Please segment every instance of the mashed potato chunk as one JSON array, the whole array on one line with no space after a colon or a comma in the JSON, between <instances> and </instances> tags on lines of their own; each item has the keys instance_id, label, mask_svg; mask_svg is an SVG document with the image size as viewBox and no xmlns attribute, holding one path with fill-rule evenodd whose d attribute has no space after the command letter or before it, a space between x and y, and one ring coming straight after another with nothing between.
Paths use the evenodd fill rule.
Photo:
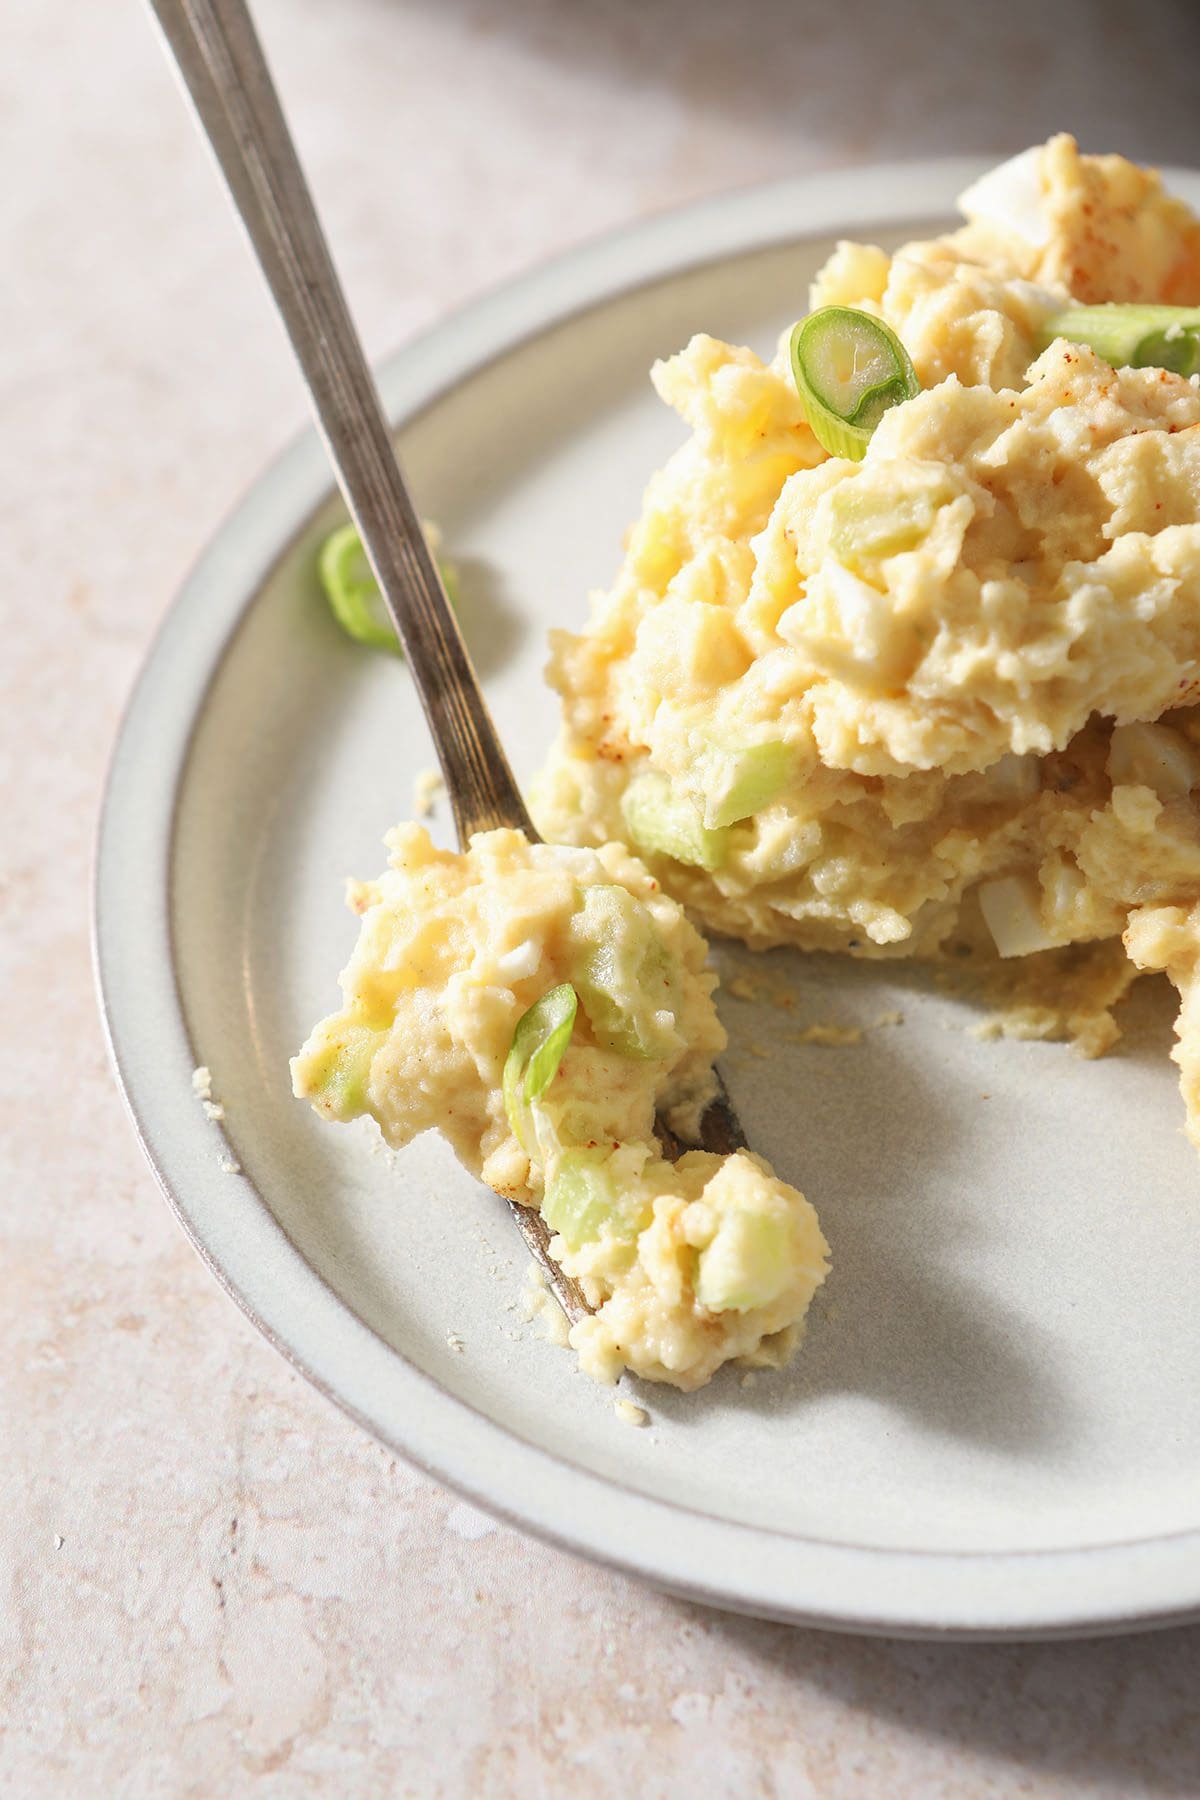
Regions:
<instances>
[{"instance_id":1,"label":"mashed potato chunk","mask_svg":"<svg viewBox=\"0 0 1200 1800\"><path fill-rule=\"evenodd\" d=\"M595 1310L570 1333L585 1368L610 1380L624 1368L684 1388L696 1387L731 1357L785 1355L827 1268L827 1251L812 1207L758 1156L690 1151L673 1164L664 1158L655 1135L656 1112L689 1139L715 1089L712 1061L726 1041L714 1008L704 941L643 865L615 842L593 851L531 844L515 830L477 834L466 853L438 850L422 827L408 824L389 834L390 867L377 882L351 885L350 902L362 920L358 944L341 979L345 1005L318 1025L292 1065L295 1092L331 1120L372 1116L389 1144L399 1148L427 1129L441 1129L467 1168L501 1193L540 1209L554 1233L552 1252ZM564 986L573 997L569 1038L549 1081L528 1105L515 1103L504 1077L519 1025Z\"/></svg>"}]
</instances>

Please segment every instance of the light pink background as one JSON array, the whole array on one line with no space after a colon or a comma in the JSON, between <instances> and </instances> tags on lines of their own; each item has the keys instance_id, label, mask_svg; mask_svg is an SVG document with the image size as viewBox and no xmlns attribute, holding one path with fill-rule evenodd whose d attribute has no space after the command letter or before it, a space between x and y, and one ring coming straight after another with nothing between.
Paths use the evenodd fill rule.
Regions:
<instances>
[{"instance_id":1,"label":"light pink background","mask_svg":"<svg viewBox=\"0 0 1200 1800\"><path fill-rule=\"evenodd\" d=\"M161 1203L114 1095L92 1002L87 943L87 865L105 758L137 661L183 573L243 488L306 416L295 375L226 205L138 5L6 0L0 46L0 493L4 626L0 656L0 1033L0 1681L0 1793L19 1795L884 1795L1192 1793L1200 1787L1199 1631L1091 1645L949 1649L842 1640L731 1619L667 1599L502 1529L395 1461L292 1375L213 1286ZM1192 161L1200 17L1184 1L896 5L534 0L262 0L260 18L369 347L376 355L502 277L612 225L693 196L805 168L905 155L1010 149L1066 125L1090 147Z\"/></svg>"}]
</instances>

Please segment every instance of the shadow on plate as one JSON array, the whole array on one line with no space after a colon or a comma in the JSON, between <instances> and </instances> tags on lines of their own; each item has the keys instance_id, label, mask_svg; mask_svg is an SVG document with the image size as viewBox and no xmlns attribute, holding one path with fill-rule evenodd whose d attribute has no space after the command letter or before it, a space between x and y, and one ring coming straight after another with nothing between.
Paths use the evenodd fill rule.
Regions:
<instances>
[{"instance_id":1,"label":"shadow on plate","mask_svg":"<svg viewBox=\"0 0 1200 1800\"><path fill-rule=\"evenodd\" d=\"M516 652L528 628L511 598L502 572L492 563L477 557L452 557L459 579L457 615L478 674L483 681L504 665Z\"/></svg>"},{"instance_id":2,"label":"shadow on plate","mask_svg":"<svg viewBox=\"0 0 1200 1800\"><path fill-rule=\"evenodd\" d=\"M705 1389L686 1395L658 1386L645 1388L657 1415L684 1429L714 1410L736 1409L774 1415L809 1407L827 1396L852 1394L881 1402L932 1432L1016 1454L1070 1439L1073 1424L1065 1395L1053 1374L1049 1336L1008 1311L947 1259L980 1224L958 1200L968 1174L962 1151L962 1120L974 1093L951 1066L934 1085L907 1061L895 1031L872 1038L869 1074L858 1060L851 1089L846 1051L796 1049L777 1039L754 1079L775 1087L778 1108L800 1104L814 1125L803 1161L803 1185L820 1198L821 1222L835 1251L832 1275L814 1301L806 1341L786 1371L764 1371L745 1387L737 1370L725 1370ZM767 1141L743 1110L751 1143ZM917 1203L897 1208L896 1192L919 1195ZM759 1095L753 1111L770 1112Z\"/></svg>"}]
</instances>

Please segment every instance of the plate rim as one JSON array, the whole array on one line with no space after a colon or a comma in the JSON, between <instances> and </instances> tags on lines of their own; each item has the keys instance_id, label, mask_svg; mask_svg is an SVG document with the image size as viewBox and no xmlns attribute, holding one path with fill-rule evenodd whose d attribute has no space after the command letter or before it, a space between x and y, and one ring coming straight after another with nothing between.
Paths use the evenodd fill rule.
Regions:
<instances>
[{"instance_id":1,"label":"plate rim","mask_svg":"<svg viewBox=\"0 0 1200 1800\"><path fill-rule=\"evenodd\" d=\"M212 1275L285 1360L376 1439L473 1504L544 1540L696 1602L796 1624L871 1635L971 1639L1075 1637L1179 1625L1200 1617L1200 1528L1072 1550L944 1551L837 1544L721 1518L639 1493L526 1441L439 1385L370 1329L305 1260L247 1177L218 1171L201 1109L162 1069L195 1065L171 952L171 877L177 801L208 692L260 588L334 489L323 446L309 425L271 462L217 528L155 631L121 717L104 785L93 856L92 957L107 1052L136 1135L168 1205ZM899 227L948 215L958 191L991 164L987 157L955 157L817 172L732 191L663 212L586 242L477 297L410 340L381 364L377 378L393 425L413 419L492 361L570 319L649 283L742 255L835 232ZM186 704L164 710L161 671L185 668ZM1167 183L1200 199L1200 172L1168 168ZM265 1248L280 1259L268 1291L252 1265ZM126 871L150 858L155 872L130 894ZM148 1027L156 1048L148 1070L142 1053ZM170 754L145 759L165 731ZM227 1219L232 1182L245 1204ZM672 1524L683 1514L690 1524L684 1540Z\"/></svg>"}]
</instances>

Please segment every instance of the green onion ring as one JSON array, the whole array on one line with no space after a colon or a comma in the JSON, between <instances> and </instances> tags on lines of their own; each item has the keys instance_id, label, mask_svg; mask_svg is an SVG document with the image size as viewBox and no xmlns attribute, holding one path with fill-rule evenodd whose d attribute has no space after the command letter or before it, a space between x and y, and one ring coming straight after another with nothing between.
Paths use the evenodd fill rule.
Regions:
<instances>
[{"instance_id":1,"label":"green onion ring","mask_svg":"<svg viewBox=\"0 0 1200 1800\"><path fill-rule=\"evenodd\" d=\"M831 455L861 461L873 432L886 411L920 393L920 384L911 361L899 339L881 320L861 310L831 305L814 312L797 324L789 341L793 376L810 426L819 442Z\"/></svg>"},{"instance_id":2,"label":"green onion ring","mask_svg":"<svg viewBox=\"0 0 1200 1800\"><path fill-rule=\"evenodd\" d=\"M502 1084L506 1111L517 1140L527 1152L530 1148L524 1128L529 1109L545 1092L556 1075L573 1033L578 1005L576 991L570 983L562 983L545 994L526 1011L518 1021L504 1066Z\"/></svg>"}]
</instances>

